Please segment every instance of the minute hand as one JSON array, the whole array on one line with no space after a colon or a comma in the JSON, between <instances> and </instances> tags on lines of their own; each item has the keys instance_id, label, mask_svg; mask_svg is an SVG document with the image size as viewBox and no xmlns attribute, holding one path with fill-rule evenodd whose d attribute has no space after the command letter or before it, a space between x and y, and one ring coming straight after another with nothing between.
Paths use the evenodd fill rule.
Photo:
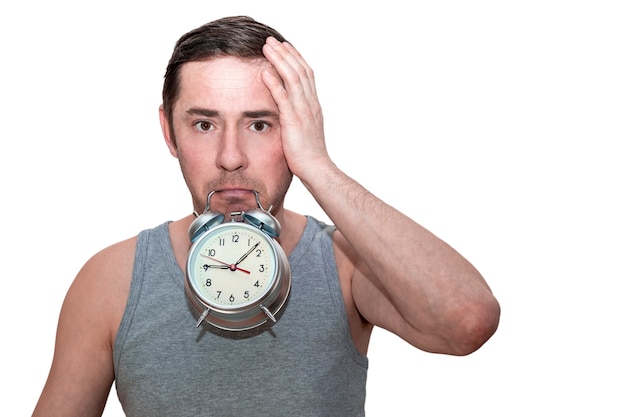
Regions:
<instances>
[{"instance_id":1,"label":"minute hand","mask_svg":"<svg viewBox=\"0 0 626 417\"><path fill-rule=\"evenodd\" d=\"M246 257L250 255L250 253L261 243L259 242L258 242L250 248L235 264L236 265L237 265L243 261Z\"/></svg>"}]
</instances>

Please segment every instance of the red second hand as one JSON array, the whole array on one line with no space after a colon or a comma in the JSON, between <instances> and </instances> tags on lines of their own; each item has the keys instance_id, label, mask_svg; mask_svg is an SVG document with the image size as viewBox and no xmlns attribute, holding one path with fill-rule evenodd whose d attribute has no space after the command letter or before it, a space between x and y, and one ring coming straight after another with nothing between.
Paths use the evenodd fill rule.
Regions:
<instances>
[{"instance_id":1,"label":"red second hand","mask_svg":"<svg viewBox=\"0 0 626 417\"><path fill-rule=\"evenodd\" d=\"M229 264L220 260L214 258L203 254L201 254L202 256L207 258L224 265L227 265L231 271L239 270L247 274L250 274L250 271L244 269L237 266L233 264Z\"/></svg>"}]
</instances>

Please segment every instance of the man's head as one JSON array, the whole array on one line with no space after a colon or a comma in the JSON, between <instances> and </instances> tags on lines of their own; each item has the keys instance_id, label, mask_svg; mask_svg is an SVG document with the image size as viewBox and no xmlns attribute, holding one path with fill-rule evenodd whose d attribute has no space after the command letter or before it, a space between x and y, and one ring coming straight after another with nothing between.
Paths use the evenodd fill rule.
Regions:
<instances>
[{"instance_id":1,"label":"man's head","mask_svg":"<svg viewBox=\"0 0 626 417\"><path fill-rule=\"evenodd\" d=\"M177 43L167 70L163 94L164 99L159 115L165 140L171 154L179 160L183 176L191 193L195 210L201 212L206 205L207 195L212 191L221 191L211 199L211 209L225 213L256 208L256 200L252 190L257 192L264 207L272 206L279 212L292 178L283 150L280 120L278 106L262 75L266 71L275 71L263 52L268 37L276 37L279 41L284 38L273 30L247 17L231 17L209 23L184 35Z\"/></svg>"},{"instance_id":2,"label":"man's head","mask_svg":"<svg viewBox=\"0 0 626 417\"><path fill-rule=\"evenodd\" d=\"M163 109L171 127L172 123L172 110L179 93L179 76L181 67L186 63L196 61L207 60L215 57L228 56L243 58L264 58L262 49L267 37L271 36L280 41L285 41L284 37L272 28L246 16L233 16L216 20L203 25L183 35L176 44L166 70L162 95L163 101ZM174 132L169 133L174 137Z\"/></svg>"}]
</instances>

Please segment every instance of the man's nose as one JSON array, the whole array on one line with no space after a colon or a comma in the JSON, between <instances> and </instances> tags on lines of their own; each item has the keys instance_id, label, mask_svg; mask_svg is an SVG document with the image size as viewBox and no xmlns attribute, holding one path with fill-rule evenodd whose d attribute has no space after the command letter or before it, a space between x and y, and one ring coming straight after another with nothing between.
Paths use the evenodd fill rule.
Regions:
<instances>
[{"instance_id":1,"label":"man's nose","mask_svg":"<svg viewBox=\"0 0 626 417\"><path fill-rule=\"evenodd\" d=\"M242 147L241 138L236 129L234 127L225 129L221 138L220 148L218 153L216 162L219 168L228 171L234 171L245 167L247 160L247 156Z\"/></svg>"}]
</instances>

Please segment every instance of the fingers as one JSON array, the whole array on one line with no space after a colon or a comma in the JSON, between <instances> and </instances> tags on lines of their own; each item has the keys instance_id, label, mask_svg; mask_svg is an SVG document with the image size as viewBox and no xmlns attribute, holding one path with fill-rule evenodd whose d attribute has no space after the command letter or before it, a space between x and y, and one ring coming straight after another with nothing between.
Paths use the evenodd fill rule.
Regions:
<instances>
[{"instance_id":1,"label":"fingers","mask_svg":"<svg viewBox=\"0 0 626 417\"><path fill-rule=\"evenodd\" d=\"M314 170L308 169L313 163L327 157L324 140L323 119L321 108L316 92L313 72L297 50L287 42L280 42L270 36L263 48L263 52L269 63L262 73L262 79L269 90L277 105L279 112L283 150L288 166L293 174L301 178Z\"/></svg>"},{"instance_id":2,"label":"fingers","mask_svg":"<svg viewBox=\"0 0 626 417\"><path fill-rule=\"evenodd\" d=\"M280 42L269 36L263 49L264 54L268 60L272 65L282 80L284 89L296 100L300 95L302 98L317 99L313 72L301 55L292 45L286 42Z\"/></svg>"}]
</instances>

